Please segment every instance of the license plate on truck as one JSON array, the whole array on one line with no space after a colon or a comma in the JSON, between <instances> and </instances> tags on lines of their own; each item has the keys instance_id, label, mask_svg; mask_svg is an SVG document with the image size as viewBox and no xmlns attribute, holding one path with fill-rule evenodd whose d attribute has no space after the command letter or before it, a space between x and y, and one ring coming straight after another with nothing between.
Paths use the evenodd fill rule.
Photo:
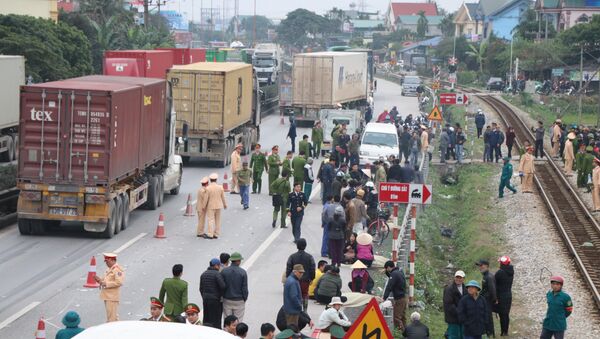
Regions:
<instances>
[{"instance_id":1,"label":"license plate on truck","mask_svg":"<svg viewBox=\"0 0 600 339\"><path fill-rule=\"evenodd\" d=\"M51 214L58 215L73 216L77 216L77 209L71 208L54 207L50 207L49 212Z\"/></svg>"}]
</instances>

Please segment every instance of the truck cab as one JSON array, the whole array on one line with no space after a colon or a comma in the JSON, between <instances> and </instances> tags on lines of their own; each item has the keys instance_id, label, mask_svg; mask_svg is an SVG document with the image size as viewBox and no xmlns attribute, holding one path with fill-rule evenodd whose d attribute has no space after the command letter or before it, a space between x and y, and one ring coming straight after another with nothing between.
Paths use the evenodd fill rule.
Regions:
<instances>
[{"instance_id":1,"label":"truck cab","mask_svg":"<svg viewBox=\"0 0 600 339\"><path fill-rule=\"evenodd\" d=\"M276 50L255 50L252 59L252 63L260 84L271 84L276 83L278 75L278 58Z\"/></svg>"}]
</instances>

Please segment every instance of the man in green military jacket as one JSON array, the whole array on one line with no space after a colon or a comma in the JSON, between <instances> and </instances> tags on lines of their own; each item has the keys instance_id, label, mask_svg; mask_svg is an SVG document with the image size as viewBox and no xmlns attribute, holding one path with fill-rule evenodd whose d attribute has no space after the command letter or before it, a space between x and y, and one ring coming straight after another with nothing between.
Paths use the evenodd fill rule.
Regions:
<instances>
[{"instance_id":1,"label":"man in green military jacket","mask_svg":"<svg viewBox=\"0 0 600 339\"><path fill-rule=\"evenodd\" d=\"M503 198L504 194L504 189L507 188L513 192L513 193L517 193L517 190L511 185L510 181L513 174L513 167L511 163L510 162L511 158L509 157L504 157L503 160L504 160L504 164L501 177L499 189L499 198Z\"/></svg>"},{"instance_id":2,"label":"man in green military jacket","mask_svg":"<svg viewBox=\"0 0 600 339\"><path fill-rule=\"evenodd\" d=\"M592 173L593 167L593 161L594 157L593 152L593 146L586 146L586 152L583 156L582 162L582 166L578 168L578 186L581 179L582 187L588 187L588 194L591 190L590 185L588 185L588 179ZM581 173L581 178L580 177Z\"/></svg>"},{"instance_id":3,"label":"man in green military jacket","mask_svg":"<svg viewBox=\"0 0 600 339\"><path fill-rule=\"evenodd\" d=\"M273 195L273 192L271 188L273 182L279 177L280 171L280 167L282 164L280 157L278 153L279 149L277 145L272 147L272 151L271 155L267 159L268 168L269 188L269 195Z\"/></svg>"},{"instance_id":4,"label":"man in green military jacket","mask_svg":"<svg viewBox=\"0 0 600 339\"><path fill-rule=\"evenodd\" d=\"M564 278L560 276L553 276L550 278L551 290L546 294L547 306L548 306L546 315L543 321L542 332L540 336L541 339L560 338L564 338L567 327L566 319L573 313L573 303L571 297L566 293L562 291L562 289L564 282Z\"/></svg>"},{"instance_id":5,"label":"man in green military jacket","mask_svg":"<svg viewBox=\"0 0 600 339\"><path fill-rule=\"evenodd\" d=\"M303 150L300 150L299 155L293 158L292 163L294 182L293 180L294 185L298 183L302 185L303 185L304 181L304 166L306 162L305 154Z\"/></svg>"},{"instance_id":6,"label":"man in green military jacket","mask_svg":"<svg viewBox=\"0 0 600 339\"><path fill-rule=\"evenodd\" d=\"M312 144L313 142L314 152L313 157L318 159L319 158L324 137L323 129L320 121L316 121L314 126L312 130L312 134L311 138Z\"/></svg>"},{"instance_id":7,"label":"man in green military jacket","mask_svg":"<svg viewBox=\"0 0 600 339\"><path fill-rule=\"evenodd\" d=\"M263 172L267 172L268 174L267 157L261 151L261 144L256 144L255 148L255 152L251 155L250 167L252 170L252 194L261 193L262 183L262 176Z\"/></svg>"},{"instance_id":8,"label":"man in green military jacket","mask_svg":"<svg viewBox=\"0 0 600 339\"><path fill-rule=\"evenodd\" d=\"M286 154L286 158L283 160L282 165L282 172L283 170L283 169L287 169L289 172L290 176L294 175L294 173L292 165L293 153L292 151L288 151Z\"/></svg>"},{"instance_id":9,"label":"man in green military jacket","mask_svg":"<svg viewBox=\"0 0 600 339\"><path fill-rule=\"evenodd\" d=\"M575 157L575 167L577 171L577 186L580 188L584 188L587 183L587 177L584 176L584 170L583 172L584 165L584 161L586 154L586 148L584 142L579 145L578 151Z\"/></svg>"},{"instance_id":10,"label":"man in green military jacket","mask_svg":"<svg viewBox=\"0 0 600 339\"><path fill-rule=\"evenodd\" d=\"M159 298L160 302L164 305L164 314L171 319L174 319L184 311L184 306L188 304L188 283L184 280L181 279L183 271L183 265L177 264L172 267L173 278L165 278L160 289ZM165 294L166 296L166 303L165 300Z\"/></svg>"},{"instance_id":11,"label":"man in green military jacket","mask_svg":"<svg viewBox=\"0 0 600 339\"><path fill-rule=\"evenodd\" d=\"M242 169L236 172L235 173L236 178L240 189L241 203L244 207L243 207L246 211L249 207L249 192L252 179L252 171L248 167L248 163L245 159L242 163Z\"/></svg>"},{"instance_id":12,"label":"man in green military jacket","mask_svg":"<svg viewBox=\"0 0 600 339\"><path fill-rule=\"evenodd\" d=\"M275 228L277 220L278 214L281 210L281 228L287 228L286 223L287 209L286 207L289 194L291 191L291 186L289 180L290 171L286 169L282 169L282 176L274 181L270 186L270 188L273 193L273 216L272 227Z\"/></svg>"},{"instance_id":13,"label":"man in green military jacket","mask_svg":"<svg viewBox=\"0 0 600 339\"><path fill-rule=\"evenodd\" d=\"M311 147L310 143L308 140L308 135L304 134L306 135L303 135L303 139L299 142L299 146L298 151L299 149L299 155L303 150L304 152L304 156L305 160L309 158L307 157L310 157L310 153Z\"/></svg>"}]
</instances>

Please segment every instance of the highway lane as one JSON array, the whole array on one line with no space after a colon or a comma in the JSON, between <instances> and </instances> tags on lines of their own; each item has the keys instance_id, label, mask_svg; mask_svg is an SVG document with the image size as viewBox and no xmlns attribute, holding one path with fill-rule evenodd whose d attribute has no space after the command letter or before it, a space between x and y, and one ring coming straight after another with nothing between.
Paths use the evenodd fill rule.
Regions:
<instances>
[{"instance_id":1,"label":"highway lane","mask_svg":"<svg viewBox=\"0 0 600 339\"><path fill-rule=\"evenodd\" d=\"M223 213L223 236L217 240L206 240L195 237L196 217L183 217L183 210L189 192L194 199L201 178L212 172L218 172L221 178L226 169L214 168L193 161L184 171L183 187L179 196L166 195L164 205L156 211L139 210L132 214L130 227L112 239L96 239L80 231L80 226L42 236L20 236L14 225L0 232L0 271L3 277L0 281L0 327L22 310L28 311L0 330L0 337L13 338L29 338L40 316L46 317L50 323L60 325L61 318L67 310L76 310L82 317L82 326L87 327L104 322L104 307L98 297L98 291L84 288L90 256L96 255L99 273L105 270L100 253L107 251L113 251L137 239L120 253L119 262L126 270L126 280L123 288L120 312L121 319L137 319L147 316L150 296L157 296L161 282L165 277L170 277L172 264L179 263L184 265L184 279L189 282L189 301L202 304L198 288L199 276L207 268L209 259L225 252L240 251L246 260L243 265L249 267L250 293L245 320L250 326L250 336L257 338L261 322L274 322L276 313L282 302L282 289L281 278L287 257L295 251L290 229L271 229L271 199L266 193L267 175L263 176L263 195L251 195L251 208L243 212L238 195L226 195L230 208ZM416 98L399 97L399 86L378 79L379 90L375 95L376 112L397 105L401 113L417 111ZM278 116L264 118L261 128L263 149L269 149L274 143L282 146L281 155L290 148L289 141L284 141L289 126L286 118L283 127ZM308 240L310 253L318 255L321 235L319 199L315 198L307 210L303 226L303 234ZM160 211L165 213L166 239L153 239ZM315 320L322 309L312 304L308 310ZM55 330L50 324L47 329L48 337L53 337ZM342 276L346 284L349 271L342 271ZM298 134L310 134L308 129L299 129Z\"/></svg>"}]
</instances>

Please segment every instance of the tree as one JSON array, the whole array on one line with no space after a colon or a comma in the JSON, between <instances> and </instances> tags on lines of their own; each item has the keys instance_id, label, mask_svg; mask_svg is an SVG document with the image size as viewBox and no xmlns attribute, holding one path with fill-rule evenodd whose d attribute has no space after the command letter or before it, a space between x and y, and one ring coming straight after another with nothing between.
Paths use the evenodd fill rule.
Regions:
<instances>
[{"instance_id":1,"label":"tree","mask_svg":"<svg viewBox=\"0 0 600 339\"><path fill-rule=\"evenodd\" d=\"M442 31L442 35L445 37L453 37L455 32L454 15L454 14L455 13L445 14L441 21L439 25L440 30Z\"/></svg>"},{"instance_id":2,"label":"tree","mask_svg":"<svg viewBox=\"0 0 600 339\"><path fill-rule=\"evenodd\" d=\"M515 35L521 38L529 40L535 40L539 34L541 38L545 37L546 21L539 22L536 11L533 9L528 9L525 14L522 20L514 29ZM556 31L553 25L549 23L548 26L548 38L554 38L556 35Z\"/></svg>"},{"instance_id":3,"label":"tree","mask_svg":"<svg viewBox=\"0 0 600 339\"><path fill-rule=\"evenodd\" d=\"M484 62L486 58L486 52L488 45L489 44L485 41L484 41L480 43L478 47L476 47L472 44L468 45L468 46L470 50L466 52L466 54L474 58L479 66L479 72L481 76L483 73Z\"/></svg>"},{"instance_id":4,"label":"tree","mask_svg":"<svg viewBox=\"0 0 600 339\"><path fill-rule=\"evenodd\" d=\"M278 38L282 43L293 46L300 49L312 43L319 43L318 38L325 36L335 32L339 32L340 28L336 21L333 21L305 9L297 9L287 14L286 18L280 24L277 29Z\"/></svg>"},{"instance_id":5,"label":"tree","mask_svg":"<svg viewBox=\"0 0 600 339\"><path fill-rule=\"evenodd\" d=\"M572 49L556 39L552 40L542 41L538 43L526 40L518 40L513 43L513 51L514 57L518 57L520 61L519 66L521 70L527 71L532 73L532 77L540 79L543 78L543 72L549 68L566 66L563 60L565 56L572 52Z\"/></svg>"},{"instance_id":6,"label":"tree","mask_svg":"<svg viewBox=\"0 0 600 339\"><path fill-rule=\"evenodd\" d=\"M579 24L572 27L571 28L560 33L559 39L565 46L574 46L577 50L576 55L567 61L568 62L579 63L579 45L584 44L584 50L590 50L584 53L584 58L589 60L592 59L597 59L600 57L600 53L596 45L600 42L600 16L594 15L587 24Z\"/></svg>"},{"instance_id":7,"label":"tree","mask_svg":"<svg viewBox=\"0 0 600 339\"><path fill-rule=\"evenodd\" d=\"M428 32L428 20L425 15L425 11L419 11L418 15L419 17L417 22L417 26L416 30L417 32L417 36L421 39L425 37Z\"/></svg>"},{"instance_id":8,"label":"tree","mask_svg":"<svg viewBox=\"0 0 600 339\"><path fill-rule=\"evenodd\" d=\"M91 74L93 69L91 64L90 45L85 35L79 30L67 24L60 22L56 25L53 21L29 16L11 15L0 15L0 54L21 55L25 56L26 62L26 75L31 75L36 82L57 80Z\"/></svg>"}]
</instances>

